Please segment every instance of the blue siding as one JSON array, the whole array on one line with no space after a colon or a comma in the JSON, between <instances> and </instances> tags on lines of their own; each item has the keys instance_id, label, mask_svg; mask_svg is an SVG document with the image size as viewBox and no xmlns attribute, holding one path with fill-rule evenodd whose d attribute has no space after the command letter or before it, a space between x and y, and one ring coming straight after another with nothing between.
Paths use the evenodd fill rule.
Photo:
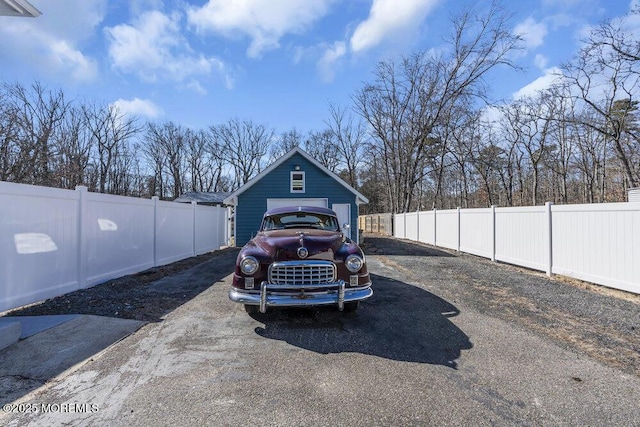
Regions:
<instances>
[{"instance_id":1,"label":"blue siding","mask_svg":"<svg viewBox=\"0 0 640 427\"><path fill-rule=\"evenodd\" d=\"M248 242L259 228L261 219L267 207L267 198L327 198L329 208L335 203L351 203L351 230L352 238L356 239L358 208L355 202L356 198L355 194L350 191L322 170L310 162L300 154L296 153L237 197L238 201L235 214L236 226L236 245L241 246ZM305 193L290 193L290 172L294 170L295 165L299 165L301 171L305 171Z\"/></svg>"}]
</instances>

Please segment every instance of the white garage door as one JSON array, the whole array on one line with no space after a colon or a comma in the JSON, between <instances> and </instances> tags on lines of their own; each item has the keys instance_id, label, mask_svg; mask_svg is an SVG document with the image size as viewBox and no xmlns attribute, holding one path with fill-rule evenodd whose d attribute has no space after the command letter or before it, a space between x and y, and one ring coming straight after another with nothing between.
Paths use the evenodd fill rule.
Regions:
<instances>
[{"instance_id":1,"label":"white garage door","mask_svg":"<svg viewBox=\"0 0 640 427\"><path fill-rule=\"evenodd\" d=\"M267 199L267 210L278 207L293 206L305 206L328 207L328 199L324 198L280 198L278 199Z\"/></svg>"}]
</instances>

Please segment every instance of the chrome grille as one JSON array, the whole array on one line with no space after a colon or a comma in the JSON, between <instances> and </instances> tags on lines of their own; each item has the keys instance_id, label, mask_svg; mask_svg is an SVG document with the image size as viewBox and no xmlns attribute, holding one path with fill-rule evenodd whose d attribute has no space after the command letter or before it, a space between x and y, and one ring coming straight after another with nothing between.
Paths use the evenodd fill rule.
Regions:
<instances>
[{"instance_id":1,"label":"chrome grille","mask_svg":"<svg viewBox=\"0 0 640 427\"><path fill-rule=\"evenodd\" d=\"M286 261L284 262L277 262L272 264L269 269L269 281L271 284L286 285L294 285L298 284L303 285L313 285L331 283L335 281L336 273L336 268L333 263L326 261Z\"/></svg>"}]
</instances>

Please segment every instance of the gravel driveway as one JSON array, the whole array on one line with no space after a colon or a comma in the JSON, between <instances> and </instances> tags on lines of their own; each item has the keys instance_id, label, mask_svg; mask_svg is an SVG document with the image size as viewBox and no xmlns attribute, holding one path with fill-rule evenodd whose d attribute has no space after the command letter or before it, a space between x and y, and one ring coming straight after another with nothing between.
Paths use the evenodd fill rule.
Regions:
<instances>
[{"instance_id":1,"label":"gravel driveway","mask_svg":"<svg viewBox=\"0 0 640 427\"><path fill-rule=\"evenodd\" d=\"M376 292L356 313L343 314L331 309L282 309L251 317L226 297L231 278L220 273L229 266L234 254L226 250L198 265L144 286L154 293L191 287L204 290L85 364L54 379L40 389L21 398L22 404L87 404L96 411L11 414L0 421L9 425L260 425L288 426L311 425L594 425L640 426L639 298L627 294L616 293L578 283L565 283L519 269L399 240L367 236L364 246Z\"/></svg>"},{"instance_id":2,"label":"gravel driveway","mask_svg":"<svg viewBox=\"0 0 640 427\"><path fill-rule=\"evenodd\" d=\"M450 302L520 326L573 350L586 354L612 366L640 377L640 296L556 276L552 280L543 274L503 264L497 264L483 258L443 250L403 240L371 237L365 241L366 254L379 256L388 268L385 273L414 283Z\"/></svg>"}]
</instances>

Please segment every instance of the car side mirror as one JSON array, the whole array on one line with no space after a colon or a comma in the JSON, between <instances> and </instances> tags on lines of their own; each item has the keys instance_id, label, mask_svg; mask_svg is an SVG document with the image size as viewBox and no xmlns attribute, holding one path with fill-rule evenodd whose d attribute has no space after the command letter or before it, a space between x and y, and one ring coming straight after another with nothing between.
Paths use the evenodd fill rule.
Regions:
<instances>
[{"instance_id":1,"label":"car side mirror","mask_svg":"<svg viewBox=\"0 0 640 427\"><path fill-rule=\"evenodd\" d=\"M350 224L344 223L346 224L343 224L342 228L345 229L345 230L350 228Z\"/></svg>"}]
</instances>

